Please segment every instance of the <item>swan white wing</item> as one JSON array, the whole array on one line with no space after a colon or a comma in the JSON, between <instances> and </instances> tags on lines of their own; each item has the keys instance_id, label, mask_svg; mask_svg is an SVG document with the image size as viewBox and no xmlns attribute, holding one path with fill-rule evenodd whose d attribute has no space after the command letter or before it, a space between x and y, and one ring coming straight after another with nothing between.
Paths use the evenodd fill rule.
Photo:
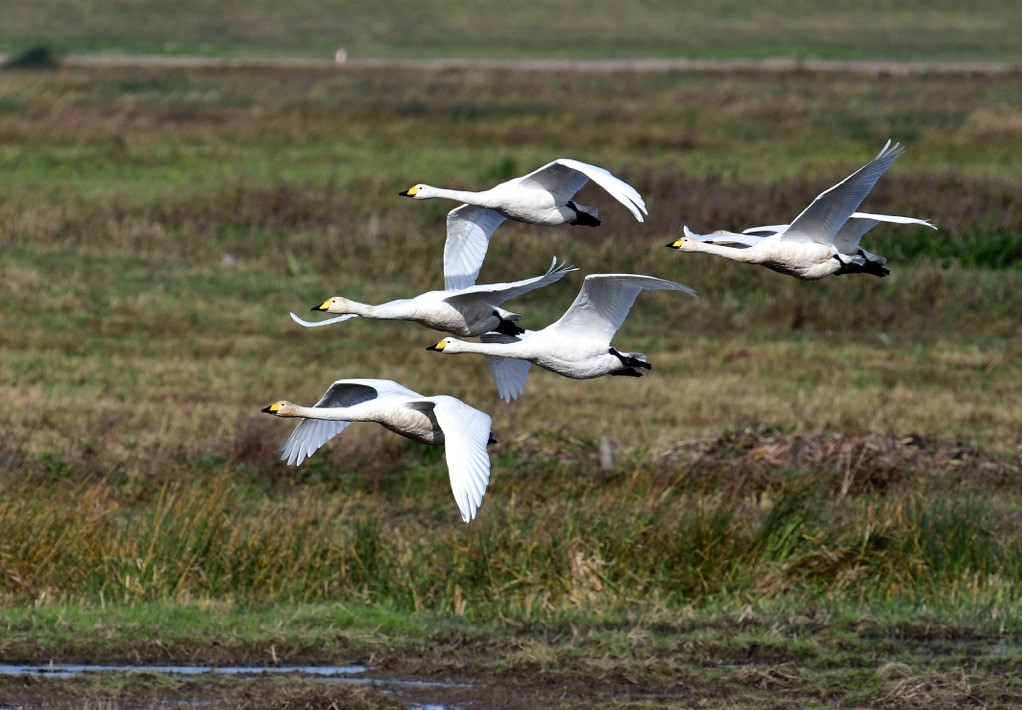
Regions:
<instances>
[{"instance_id":1,"label":"swan white wing","mask_svg":"<svg viewBox=\"0 0 1022 710\"><path fill-rule=\"evenodd\" d=\"M555 257L549 269L545 274L528 279L505 283L477 285L464 288L445 297L449 303L462 303L485 302L495 306L531 291L556 282L568 273L577 269L563 264L558 265Z\"/></svg>"},{"instance_id":2,"label":"swan white wing","mask_svg":"<svg viewBox=\"0 0 1022 710\"><path fill-rule=\"evenodd\" d=\"M879 222L920 225L936 230L938 228L928 220L901 216L878 214L862 212L856 212L851 215L852 218L869 219L873 219Z\"/></svg>"},{"instance_id":3,"label":"swan white wing","mask_svg":"<svg viewBox=\"0 0 1022 710\"><path fill-rule=\"evenodd\" d=\"M444 250L444 266L445 290L458 290L474 284L483 263L491 235L507 218L494 210L488 208L464 204L447 213L447 235Z\"/></svg>"},{"instance_id":4,"label":"swan white wing","mask_svg":"<svg viewBox=\"0 0 1022 710\"><path fill-rule=\"evenodd\" d=\"M451 488L460 511L463 521L467 523L474 519L481 503L488 484L490 471L490 459L486 448L491 434L491 416L449 396L424 397L423 404L431 404L437 422L444 434L446 458Z\"/></svg>"},{"instance_id":5,"label":"swan white wing","mask_svg":"<svg viewBox=\"0 0 1022 710\"><path fill-rule=\"evenodd\" d=\"M852 213L849 219L873 219L879 222L922 225L936 230L938 228L928 220L909 217L861 212L857 211ZM754 227L743 230L742 234L753 236L766 236L783 231L791 225L785 224L779 225L769 225ZM712 235L700 235L688 234L687 236L709 242Z\"/></svg>"},{"instance_id":6,"label":"swan white wing","mask_svg":"<svg viewBox=\"0 0 1022 710\"><path fill-rule=\"evenodd\" d=\"M330 408L351 407L384 396L420 397L420 395L391 380L371 379L348 379L335 381L326 391L313 408ZM288 465L299 465L332 438L342 432L351 422L347 421L304 418L281 447L281 459L286 460Z\"/></svg>"},{"instance_id":7,"label":"swan white wing","mask_svg":"<svg viewBox=\"0 0 1022 710\"><path fill-rule=\"evenodd\" d=\"M830 245L839 229L855 211L880 177L887 171L895 159L904 153L904 149L889 141L876 157L836 185L820 194L790 225L780 236L780 240Z\"/></svg>"},{"instance_id":8,"label":"swan white wing","mask_svg":"<svg viewBox=\"0 0 1022 710\"><path fill-rule=\"evenodd\" d=\"M421 398L420 394L392 380L369 378L356 378L335 381L314 406L319 407L350 407L377 397L390 396L400 396L416 398Z\"/></svg>"},{"instance_id":9,"label":"swan white wing","mask_svg":"<svg viewBox=\"0 0 1022 710\"><path fill-rule=\"evenodd\" d=\"M510 402L523 394L526 380L532 363L525 360L492 355L487 355L486 360L492 376L497 387L498 394L505 402Z\"/></svg>"},{"instance_id":10,"label":"swan white wing","mask_svg":"<svg viewBox=\"0 0 1022 710\"><path fill-rule=\"evenodd\" d=\"M352 318L360 317L356 314L347 314L341 315L321 321L307 321L297 316L294 312L290 312L290 315L293 321L304 327L311 328L324 326L348 320Z\"/></svg>"},{"instance_id":11,"label":"swan white wing","mask_svg":"<svg viewBox=\"0 0 1022 710\"><path fill-rule=\"evenodd\" d=\"M643 222L643 217L647 212L644 200L635 188L615 176L603 168L572 159L560 158L532 172L520 179L519 184L523 186L541 188L570 200L590 179L596 183L627 208L639 222Z\"/></svg>"},{"instance_id":12,"label":"swan white wing","mask_svg":"<svg viewBox=\"0 0 1022 710\"><path fill-rule=\"evenodd\" d=\"M506 402L510 402L523 394L526 380L531 367L532 363L526 360L495 355L486 355L486 361L497 388L499 396ZM533 335L535 331L526 331L518 336L513 336L497 333L488 333L481 336L480 341L486 343L517 343Z\"/></svg>"},{"instance_id":13,"label":"swan white wing","mask_svg":"<svg viewBox=\"0 0 1022 710\"><path fill-rule=\"evenodd\" d=\"M742 234L750 235L767 236L780 232L786 229L791 225L787 224L782 224L780 225L766 225L753 227L743 230Z\"/></svg>"},{"instance_id":14,"label":"swan white wing","mask_svg":"<svg viewBox=\"0 0 1022 710\"><path fill-rule=\"evenodd\" d=\"M841 255L857 255L859 250L859 244L861 236L881 222L879 220L853 217L843 224L834 238L833 245Z\"/></svg>"},{"instance_id":15,"label":"swan white wing","mask_svg":"<svg viewBox=\"0 0 1022 710\"><path fill-rule=\"evenodd\" d=\"M281 447L281 459L286 461L288 465L300 466L305 460L332 438L342 432L351 422L345 421L310 419L302 419L291 435Z\"/></svg>"},{"instance_id":16,"label":"swan white wing","mask_svg":"<svg viewBox=\"0 0 1022 710\"><path fill-rule=\"evenodd\" d=\"M704 243L742 247L750 247L756 245L765 237L746 234L738 234L729 232L724 234L714 233L703 235L697 234L693 232L685 225L683 229L685 236L696 241Z\"/></svg>"},{"instance_id":17,"label":"swan white wing","mask_svg":"<svg viewBox=\"0 0 1022 710\"><path fill-rule=\"evenodd\" d=\"M556 330L560 335L588 338L604 338L608 344L625 319L638 294L644 290L662 290L683 291L694 298L698 298L694 290L685 285L649 276L624 274L596 274L587 276L576 299L562 317L547 328Z\"/></svg>"}]
</instances>

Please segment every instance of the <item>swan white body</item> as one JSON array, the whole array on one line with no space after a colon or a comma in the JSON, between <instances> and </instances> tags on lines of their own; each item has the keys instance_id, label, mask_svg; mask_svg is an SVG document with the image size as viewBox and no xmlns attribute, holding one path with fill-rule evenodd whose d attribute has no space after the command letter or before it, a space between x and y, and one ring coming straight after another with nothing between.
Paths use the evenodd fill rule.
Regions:
<instances>
[{"instance_id":1,"label":"swan white body","mask_svg":"<svg viewBox=\"0 0 1022 710\"><path fill-rule=\"evenodd\" d=\"M490 462L486 447L491 439L491 417L451 396L425 397L393 381L377 379L345 379L334 382L312 408L285 401L276 402L260 410L279 417L298 417L303 419L281 448L283 461L298 465L353 422L375 422L396 433L424 444L444 445L451 487L463 520L468 523L476 516L489 480Z\"/></svg>"},{"instance_id":2,"label":"swan white body","mask_svg":"<svg viewBox=\"0 0 1022 710\"><path fill-rule=\"evenodd\" d=\"M539 331L526 331L518 337L493 333L484 335L478 344L447 337L428 349L450 354L476 353L485 355L500 396L508 403L523 393L526 378L532 363L571 379L588 379L609 375L642 376L635 368L652 369L644 354L619 352L610 345L611 340L624 321L638 294L643 290L663 290L682 291L695 298L697 294L688 286L648 276L623 274L597 274L587 276L575 301L558 321Z\"/></svg>"},{"instance_id":3,"label":"swan white body","mask_svg":"<svg viewBox=\"0 0 1022 710\"><path fill-rule=\"evenodd\" d=\"M465 337L474 337L490 331L497 331L509 334L518 334L523 330L512 323L521 316L498 307L506 301L555 282L576 268L558 264L555 257L547 273L539 276L514 282L470 286L456 290L430 291L410 299L397 300L378 305L363 304L340 297L333 297L314 309L342 315L319 322L305 321L292 312L291 317L298 324L307 327L318 327L358 317L388 320L404 320L416 322L433 329Z\"/></svg>"},{"instance_id":4,"label":"swan white body","mask_svg":"<svg viewBox=\"0 0 1022 710\"><path fill-rule=\"evenodd\" d=\"M887 276L886 259L860 247L859 242L863 234L881 221L888 222L921 224L935 228L929 222L913 218L856 212L858 207L877 181L905 150L889 141L876 157L844 180L822 193L790 224L755 227L740 234L721 230L709 235L698 235L684 227L685 236L667 245L682 251L713 254L737 261L762 265L775 271L805 280L817 280L833 274L866 273L882 277Z\"/></svg>"},{"instance_id":5,"label":"swan white body","mask_svg":"<svg viewBox=\"0 0 1022 710\"><path fill-rule=\"evenodd\" d=\"M571 159L560 158L526 175L513 179L481 192L445 189L419 183L399 194L416 199L446 198L465 203L450 212L447 219L447 236L444 253L445 288L449 290L459 289L474 284L486 254L490 237L505 219L546 226L569 224L596 226L600 224L597 208L574 204L572 197L590 180L599 185L627 208L640 223L647 212L644 201L635 189L603 168Z\"/></svg>"}]
</instances>

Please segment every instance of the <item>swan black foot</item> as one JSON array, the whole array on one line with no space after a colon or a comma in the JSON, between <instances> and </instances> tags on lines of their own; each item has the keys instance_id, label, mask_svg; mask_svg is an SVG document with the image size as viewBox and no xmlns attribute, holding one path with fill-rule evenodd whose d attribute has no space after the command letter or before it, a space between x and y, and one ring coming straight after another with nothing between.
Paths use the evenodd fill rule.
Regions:
<instances>
[{"instance_id":1,"label":"swan black foot","mask_svg":"<svg viewBox=\"0 0 1022 710\"><path fill-rule=\"evenodd\" d=\"M863 258L863 263L859 264L854 262L844 262L837 253L833 257L839 262L840 268L833 275L842 275L859 273L863 273L883 278L889 276L890 271L878 262L872 261L868 259L861 249L858 255Z\"/></svg>"},{"instance_id":2,"label":"swan black foot","mask_svg":"<svg viewBox=\"0 0 1022 710\"><path fill-rule=\"evenodd\" d=\"M569 224L577 226L584 226L595 227L600 226L601 222L598 218L586 212L581 210L575 205L573 201L568 201L567 205L575 214L575 218L569 221Z\"/></svg>"},{"instance_id":3,"label":"swan black foot","mask_svg":"<svg viewBox=\"0 0 1022 710\"><path fill-rule=\"evenodd\" d=\"M610 375L614 376L643 377L642 373L638 371L631 367L627 367L629 368L625 368L611 372Z\"/></svg>"},{"instance_id":4,"label":"swan black foot","mask_svg":"<svg viewBox=\"0 0 1022 710\"><path fill-rule=\"evenodd\" d=\"M517 336L523 334L525 330L509 320L501 318L495 311L493 315L494 315L501 319L498 325L495 329L495 332L510 336Z\"/></svg>"},{"instance_id":5,"label":"swan black foot","mask_svg":"<svg viewBox=\"0 0 1022 710\"><path fill-rule=\"evenodd\" d=\"M609 348L609 353L618 358L625 367L632 368L639 368L651 370L653 365L646 360L619 352L614 347Z\"/></svg>"}]
</instances>

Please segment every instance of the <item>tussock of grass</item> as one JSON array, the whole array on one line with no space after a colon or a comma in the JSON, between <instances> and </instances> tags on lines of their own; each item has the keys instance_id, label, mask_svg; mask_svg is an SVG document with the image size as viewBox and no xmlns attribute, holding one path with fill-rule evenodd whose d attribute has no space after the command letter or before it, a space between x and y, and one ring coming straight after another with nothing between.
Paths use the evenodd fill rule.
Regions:
<instances>
[{"instance_id":1,"label":"tussock of grass","mask_svg":"<svg viewBox=\"0 0 1022 710\"><path fill-rule=\"evenodd\" d=\"M239 485L237 474L212 471L186 482L168 483L152 495L126 499L109 483L94 478L76 482L31 477L6 487L0 499L0 524L6 532L0 547L7 571L3 589L8 602L44 601L129 603L224 599L245 603L351 600L480 618L495 614L515 619L540 619L574 610L611 614L635 604L711 604L726 598L780 599L795 593L846 600L933 599L1005 609L1017 602L1022 560L1017 550L1022 528L990 481L1018 480L1019 469L956 445L904 437L881 440L818 438L786 450L778 436L758 441L747 435L718 441L681 464L678 451L657 462L639 460L606 478L570 473L571 464L543 463L495 480L482 517L466 529L447 516L442 466L431 462L423 469L433 480L413 492L406 487L350 496L299 489L285 498L267 498Z\"/></svg>"}]
</instances>

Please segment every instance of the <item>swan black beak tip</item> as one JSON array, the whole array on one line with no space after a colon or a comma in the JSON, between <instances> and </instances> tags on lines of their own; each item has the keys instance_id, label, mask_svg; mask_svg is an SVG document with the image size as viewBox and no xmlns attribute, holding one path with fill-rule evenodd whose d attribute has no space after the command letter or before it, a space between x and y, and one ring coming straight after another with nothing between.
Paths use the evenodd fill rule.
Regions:
<instances>
[{"instance_id":1,"label":"swan black beak tip","mask_svg":"<svg viewBox=\"0 0 1022 710\"><path fill-rule=\"evenodd\" d=\"M400 196L410 197L408 190L405 190L400 192L397 194Z\"/></svg>"},{"instance_id":2,"label":"swan black beak tip","mask_svg":"<svg viewBox=\"0 0 1022 710\"><path fill-rule=\"evenodd\" d=\"M272 414L271 407L273 405L267 405L259 410L260 412L265 413Z\"/></svg>"}]
</instances>

